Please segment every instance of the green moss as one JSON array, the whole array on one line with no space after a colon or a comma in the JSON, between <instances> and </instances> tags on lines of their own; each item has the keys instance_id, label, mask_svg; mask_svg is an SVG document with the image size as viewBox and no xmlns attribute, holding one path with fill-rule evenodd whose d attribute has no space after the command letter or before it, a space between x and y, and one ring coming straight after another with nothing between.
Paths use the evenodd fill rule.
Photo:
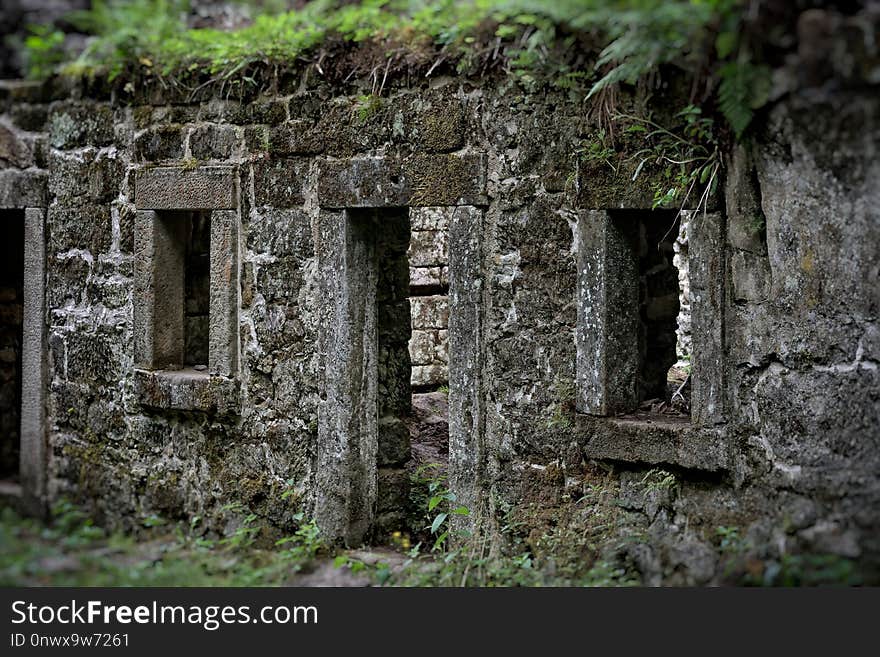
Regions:
<instances>
[{"instance_id":1,"label":"green moss","mask_svg":"<svg viewBox=\"0 0 880 657\"><path fill-rule=\"evenodd\" d=\"M367 122L373 117L379 113L382 108L382 98L374 94L360 96L357 98L355 112L360 123L363 124Z\"/></svg>"},{"instance_id":2,"label":"green moss","mask_svg":"<svg viewBox=\"0 0 880 657\"><path fill-rule=\"evenodd\" d=\"M423 157L416 157L405 163L405 173L411 184L411 197L408 205L414 206L435 205L455 205L471 192L476 178L467 159L449 155L434 155Z\"/></svg>"}]
</instances>

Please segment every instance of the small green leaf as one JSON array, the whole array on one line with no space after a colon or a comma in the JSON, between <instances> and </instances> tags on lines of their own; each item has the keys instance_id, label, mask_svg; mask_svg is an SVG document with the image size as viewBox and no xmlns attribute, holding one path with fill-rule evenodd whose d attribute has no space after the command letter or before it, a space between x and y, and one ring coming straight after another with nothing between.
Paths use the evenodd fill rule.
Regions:
<instances>
[{"instance_id":1,"label":"small green leaf","mask_svg":"<svg viewBox=\"0 0 880 657\"><path fill-rule=\"evenodd\" d=\"M711 165L707 165L703 167L700 177L700 184L705 184L708 179L711 172Z\"/></svg>"},{"instance_id":2,"label":"small green leaf","mask_svg":"<svg viewBox=\"0 0 880 657\"><path fill-rule=\"evenodd\" d=\"M717 54L719 59L726 59L729 55L733 53L737 45L738 35L735 31L723 31L717 36L715 46Z\"/></svg>"},{"instance_id":3,"label":"small green leaf","mask_svg":"<svg viewBox=\"0 0 880 657\"><path fill-rule=\"evenodd\" d=\"M470 513L469 509L465 506L460 506L452 510L452 513L456 515L469 515Z\"/></svg>"},{"instance_id":4,"label":"small green leaf","mask_svg":"<svg viewBox=\"0 0 880 657\"><path fill-rule=\"evenodd\" d=\"M448 517L448 514L444 512L437 515L434 520L431 526L431 533L436 533Z\"/></svg>"}]
</instances>

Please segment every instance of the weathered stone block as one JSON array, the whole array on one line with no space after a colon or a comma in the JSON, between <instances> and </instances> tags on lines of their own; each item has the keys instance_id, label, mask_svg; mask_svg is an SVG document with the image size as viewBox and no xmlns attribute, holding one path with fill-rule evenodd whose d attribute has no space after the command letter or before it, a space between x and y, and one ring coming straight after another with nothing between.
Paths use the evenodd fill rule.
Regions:
<instances>
[{"instance_id":1,"label":"weathered stone block","mask_svg":"<svg viewBox=\"0 0 880 657\"><path fill-rule=\"evenodd\" d=\"M319 215L316 236L317 274L319 297L327 301L319 306L318 353L322 355L318 366L324 373L324 390L318 412L318 427L315 508L316 521L323 534L333 540L342 540L351 545L360 543L373 522L377 491L377 412L376 309L375 234L368 222L360 221L350 213L322 211Z\"/></svg>"},{"instance_id":2,"label":"weathered stone block","mask_svg":"<svg viewBox=\"0 0 880 657\"><path fill-rule=\"evenodd\" d=\"M487 178L485 154L473 154L461 155L415 155L404 163L403 170L410 189L410 196L407 205L414 206L487 206L486 185Z\"/></svg>"},{"instance_id":3,"label":"weathered stone block","mask_svg":"<svg viewBox=\"0 0 880 657\"><path fill-rule=\"evenodd\" d=\"M148 129L135 138L135 150L138 158L148 161L180 160L184 155L184 132L180 125L170 124Z\"/></svg>"},{"instance_id":4,"label":"weathered stone block","mask_svg":"<svg viewBox=\"0 0 880 657\"><path fill-rule=\"evenodd\" d=\"M414 137L418 145L428 150L439 152L446 152L458 150L464 146L464 132L465 122L463 109L460 101L450 99L448 102L438 103L429 108L424 108L418 115Z\"/></svg>"},{"instance_id":5,"label":"weathered stone block","mask_svg":"<svg viewBox=\"0 0 880 657\"><path fill-rule=\"evenodd\" d=\"M344 160L326 160L320 163L318 183L318 193L319 203L322 207L342 208L400 207L408 205L409 195L409 188L397 161L384 158L355 158Z\"/></svg>"},{"instance_id":6,"label":"weathered stone block","mask_svg":"<svg viewBox=\"0 0 880 657\"><path fill-rule=\"evenodd\" d=\"M415 267L442 266L448 262L448 236L446 231L413 231L408 252L410 266Z\"/></svg>"},{"instance_id":7,"label":"weathered stone block","mask_svg":"<svg viewBox=\"0 0 880 657\"><path fill-rule=\"evenodd\" d=\"M412 267L410 270L410 287L415 289L424 288L434 288L439 287L445 284L442 278L442 267Z\"/></svg>"},{"instance_id":8,"label":"weathered stone block","mask_svg":"<svg viewBox=\"0 0 880 657\"><path fill-rule=\"evenodd\" d=\"M112 143L114 136L113 129L115 124L112 110L107 105L84 101L61 101L52 104L49 109L48 128L50 144L55 148L66 149L84 146L104 146Z\"/></svg>"},{"instance_id":9,"label":"weathered stone block","mask_svg":"<svg viewBox=\"0 0 880 657\"><path fill-rule=\"evenodd\" d=\"M270 146L269 135L269 128L263 125L245 126L243 133L244 143L244 149L246 154L262 153L268 151Z\"/></svg>"},{"instance_id":10,"label":"weathered stone block","mask_svg":"<svg viewBox=\"0 0 880 657\"><path fill-rule=\"evenodd\" d=\"M628 420L599 420L579 414L575 419L582 434L590 438L583 451L585 457L624 462L636 461L649 464L672 464L687 468L716 472L728 470L730 466L727 442L723 435L714 430L693 428L685 421L679 419L668 422Z\"/></svg>"},{"instance_id":11,"label":"weathered stone block","mask_svg":"<svg viewBox=\"0 0 880 657\"><path fill-rule=\"evenodd\" d=\"M726 175L726 205L728 241L732 247L758 254L766 253L766 245L764 241L765 219L761 205L756 173L750 156L745 146L738 146L733 149Z\"/></svg>"},{"instance_id":12,"label":"weathered stone block","mask_svg":"<svg viewBox=\"0 0 880 657\"><path fill-rule=\"evenodd\" d=\"M415 155L402 162L386 158L354 158L346 160L325 160L320 164L318 192L320 206L330 208L361 208L374 207L483 205L487 204L486 189L486 169L485 156L476 154L460 155L425 155Z\"/></svg>"},{"instance_id":13,"label":"weathered stone block","mask_svg":"<svg viewBox=\"0 0 880 657\"><path fill-rule=\"evenodd\" d=\"M452 210L447 207L418 207L411 208L409 213L410 217L411 230L414 232L419 231L448 231Z\"/></svg>"},{"instance_id":14,"label":"weathered stone block","mask_svg":"<svg viewBox=\"0 0 880 657\"><path fill-rule=\"evenodd\" d=\"M457 518L455 522L466 525L486 507L485 497L482 493L489 456L486 436L485 395L483 372L485 360L483 293L485 285L483 263L483 213L475 208L461 207L452 213L449 229L450 241L450 282L449 301L451 312L448 322L450 358L448 368L449 392L449 438L450 482L458 497L457 503L467 506L472 511L470 516Z\"/></svg>"},{"instance_id":15,"label":"weathered stone block","mask_svg":"<svg viewBox=\"0 0 880 657\"><path fill-rule=\"evenodd\" d=\"M304 202L303 189L303 182L307 178L309 165L308 160L300 159L277 159L256 161L253 166L254 178L254 201L256 206L271 206L277 208L289 208L301 206Z\"/></svg>"},{"instance_id":16,"label":"weathered stone block","mask_svg":"<svg viewBox=\"0 0 880 657\"><path fill-rule=\"evenodd\" d=\"M48 184L48 175L46 171L34 170L21 171L10 169L0 171L0 208L46 207L48 200L47 188Z\"/></svg>"},{"instance_id":17,"label":"weathered stone block","mask_svg":"<svg viewBox=\"0 0 880 657\"><path fill-rule=\"evenodd\" d=\"M437 340L435 344L435 356L436 360L448 365L449 357L449 339L447 330L439 330L437 333Z\"/></svg>"},{"instance_id":18,"label":"weathered stone block","mask_svg":"<svg viewBox=\"0 0 880 657\"><path fill-rule=\"evenodd\" d=\"M72 255L68 257L60 258L50 255L49 260L46 294L46 302L49 308L62 308L69 302L76 304L82 300L87 286L87 281L91 271L91 266L89 262L79 255Z\"/></svg>"},{"instance_id":19,"label":"weathered stone block","mask_svg":"<svg viewBox=\"0 0 880 657\"><path fill-rule=\"evenodd\" d=\"M233 209L238 208L238 183L236 169L232 167L209 166L190 169L171 167L139 169L135 174L135 201L137 209L164 210Z\"/></svg>"},{"instance_id":20,"label":"weathered stone block","mask_svg":"<svg viewBox=\"0 0 880 657\"><path fill-rule=\"evenodd\" d=\"M24 273L21 370L20 463L19 472L25 506L30 513L42 514L46 507L46 399L47 383L46 294L45 211L41 208L27 208L25 214Z\"/></svg>"},{"instance_id":21,"label":"weathered stone block","mask_svg":"<svg viewBox=\"0 0 880 657\"><path fill-rule=\"evenodd\" d=\"M66 374L68 380L80 383L95 384L106 384L112 381L118 381L122 375L121 361L113 355L118 352L118 343L119 335L102 331L94 332L79 331L70 333L65 336Z\"/></svg>"},{"instance_id":22,"label":"weathered stone block","mask_svg":"<svg viewBox=\"0 0 880 657\"><path fill-rule=\"evenodd\" d=\"M414 329L409 344L409 349L411 361L414 366L423 365L429 365L433 363L435 359L435 350L437 342L436 332L432 331L420 330Z\"/></svg>"},{"instance_id":23,"label":"weathered stone block","mask_svg":"<svg viewBox=\"0 0 880 657\"><path fill-rule=\"evenodd\" d=\"M312 125L306 121L294 120L272 128L270 134L270 151L274 154L283 156L298 155L314 155L322 153L325 149L324 140L319 130L314 129Z\"/></svg>"},{"instance_id":24,"label":"weathered stone block","mask_svg":"<svg viewBox=\"0 0 880 657\"><path fill-rule=\"evenodd\" d=\"M308 215L300 209L289 209L281 210L262 207L252 213L247 232L247 248L257 253L266 254L282 259L305 260L314 257L314 242ZM293 261L288 266L296 266Z\"/></svg>"},{"instance_id":25,"label":"weathered stone block","mask_svg":"<svg viewBox=\"0 0 880 657\"><path fill-rule=\"evenodd\" d=\"M238 148L241 141L235 128L221 125L210 125L197 128L190 134L189 139L190 154L200 160L206 160L227 159L233 156Z\"/></svg>"},{"instance_id":26,"label":"weathered stone block","mask_svg":"<svg viewBox=\"0 0 880 657\"><path fill-rule=\"evenodd\" d=\"M287 119L287 103L282 100L258 100L250 102L240 102L236 100L225 100L213 99L199 108L198 121L221 121L238 125L251 124L279 124Z\"/></svg>"},{"instance_id":27,"label":"weathered stone block","mask_svg":"<svg viewBox=\"0 0 880 657\"><path fill-rule=\"evenodd\" d=\"M55 206L50 208L48 218L48 231L49 235L48 248L51 253L59 253L74 249L82 249L91 253L93 257L108 251L112 243L113 232L109 208L104 205L90 205L76 208L67 208Z\"/></svg>"},{"instance_id":28,"label":"weathered stone block","mask_svg":"<svg viewBox=\"0 0 880 657\"><path fill-rule=\"evenodd\" d=\"M54 151L49 156L49 192L68 205L99 203L109 203L119 195L125 172L125 162L118 153L111 151L101 151L91 147L74 153Z\"/></svg>"},{"instance_id":29,"label":"weathered stone block","mask_svg":"<svg viewBox=\"0 0 880 657\"><path fill-rule=\"evenodd\" d=\"M239 297L239 221L238 212L233 210L216 210L211 213L210 283L209 370L211 374L226 377L237 377L239 368L239 322L238 317Z\"/></svg>"},{"instance_id":30,"label":"weathered stone block","mask_svg":"<svg viewBox=\"0 0 880 657\"><path fill-rule=\"evenodd\" d=\"M33 144L26 141L12 129L0 122L0 163L6 167L18 168L22 169L35 165Z\"/></svg>"},{"instance_id":31,"label":"weathered stone block","mask_svg":"<svg viewBox=\"0 0 880 657\"><path fill-rule=\"evenodd\" d=\"M397 511L405 504L409 496L409 472L401 468L379 468L378 473L378 485L377 512Z\"/></svg>"},{"instance_id":32,"label":"weathered stone block","mask_svg":"<svg viewBox=\"0 0 880 657\"><path fill-rule=\"evenodd\" d=\"M279 124L283 122L287 119L287 102L280 100L268 100L266 101L259 101L246 104L247 114L245 118L247 123L259 123L273 125Z\"/></svg>"},{"instance_id":33,"label":"weathered stone block","mask_svg":"<svg viewBox=\"0 0 880 657\"><path fill-rule=\"evenodd\" d=\"M435 295L423 297L414 297L411 299L412 315L412 325L422 328L447 328L449 320L449 297L444 295Z\"/></svg>"}]
</instances>

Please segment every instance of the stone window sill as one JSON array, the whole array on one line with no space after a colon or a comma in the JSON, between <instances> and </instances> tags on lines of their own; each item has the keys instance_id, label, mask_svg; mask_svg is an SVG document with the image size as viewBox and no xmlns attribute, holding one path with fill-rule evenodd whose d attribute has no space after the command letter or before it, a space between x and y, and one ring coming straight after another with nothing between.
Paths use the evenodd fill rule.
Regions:
<instances>
[{"instance_id":1,"label":"stone window sill","mask_svg":"<svg viewBox=\"0 0 880 657\"><path fill-rule=\"evenodd\" d=\"M140 404L146 407L165 410L188 411L196 411L220 415L233 415L239 413L239 382L233 378L214 375L192 369L172 370L148 370L135 368L135 393Z\"/></svg>"},{"instance_id":2,"label":"stone window sill","mask_svg":"<svg viewBox=\"0 0 880 657\"><path fill-rule=\"evenodd\" d=\"M670 418L646 420L635 418L601 418L578 413L575 417L576 428L579 434L585 437L584 453L587 458L653 465L673 465L685 468L710 472L722 472L731 470L725 432L719 428L704 428L692 425L686 418Z\"/></svg>"}]
</instances>

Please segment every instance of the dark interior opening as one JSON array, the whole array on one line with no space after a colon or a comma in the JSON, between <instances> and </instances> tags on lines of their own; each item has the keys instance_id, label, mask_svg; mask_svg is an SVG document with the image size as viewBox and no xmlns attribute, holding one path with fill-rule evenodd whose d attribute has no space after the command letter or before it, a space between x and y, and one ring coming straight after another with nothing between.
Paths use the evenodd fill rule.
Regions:
<instances>
[{"instance_id":1,"label":"dark interior opening","mask_svg":"<svg viewBox=\"0 0 880 657\"><path fill-rule=\"evenodd\" d=\"M0 215L0 226L3 232L3 238L0 242L0 480L17 481L19 473L22 361L22 327L24 272L24 210L1 210Z\"/></svg>"},{"instance_id":2,"label":"dark interior opening","mask_svg":"<svg viewBox=\"0 0 880 657\"><path fill-rule=\"evenodd\" d=\"M689 414L690 402L689 368L681 363L677 351L679 317L682 291L679 272L674 262L676 241L680 230L680 213L676 210L641 210L637 211L617 211L613 213L615 221L626 222L633 241L632 245L638 260L639 283L638 287L639 321L638 337L639 353L638 390L639 410L680 416Z\"/></svg>"},{"instance_id":3,"label":"dark interior opening","mask_svg":"<svg viewBox=\"0 0 880 657\"><path fill-rule=\"evenodd\" d=\"M391 208L377 211L378 229L379 233L376 252L377 264L377 280L376 295L378 330L378 397L380 425L408 415L411 407L411 363L408 345L412 332L409 285L409 262L407 254L410 237L409 215L407 208Z\"/></svg>"},{"instance_id":4,"label":"dark interior opening","mask_svg":"<svg viewBox=\"0 0 880 657\"><path fill-rule=\"evenodd\" d=\"M185 305L184 328L184 365L199 368L208 366L210 295L210 212L192 212L187 214L185 265L185 286L184 299Z\"/></svg>"}]
</instances>

